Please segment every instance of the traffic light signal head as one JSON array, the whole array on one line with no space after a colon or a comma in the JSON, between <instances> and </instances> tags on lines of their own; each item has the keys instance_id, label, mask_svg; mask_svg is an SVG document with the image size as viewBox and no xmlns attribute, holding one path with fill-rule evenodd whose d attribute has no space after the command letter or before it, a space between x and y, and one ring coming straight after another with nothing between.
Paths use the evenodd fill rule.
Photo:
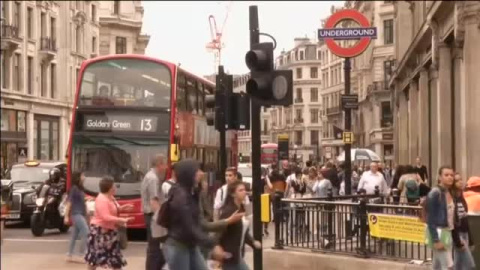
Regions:
<instances>
[{"instance_id":1,"label":"traffic light signal head","mask_svg":"<svg viewBox=\"0 0 480 270\"><path fill-rule=\"evenodd\" d=\"M216 104L215 99L215 95L206 95L205 98L205 104L206 108L210 109L213 111L206 112L205 116L206 114L207 125L212 126L215 124L215 108Z\"/></svg>"},{"instance_id":2,"label":"traffic light signal head","mask_svg":"<svg viewBox=\"0 0 480 270\"><path fill-rule=\"evenodd\" d=\"M251 79L246 83L247 93L261 101L263 106L278 105L288 106L292 104L293 100L293 76L291 70L274 70L273 45L272 43L260 43L258 44L252 45L252 49L246 55L245 59L247 67L251 70Z\"/></svg>"}]
</instances>

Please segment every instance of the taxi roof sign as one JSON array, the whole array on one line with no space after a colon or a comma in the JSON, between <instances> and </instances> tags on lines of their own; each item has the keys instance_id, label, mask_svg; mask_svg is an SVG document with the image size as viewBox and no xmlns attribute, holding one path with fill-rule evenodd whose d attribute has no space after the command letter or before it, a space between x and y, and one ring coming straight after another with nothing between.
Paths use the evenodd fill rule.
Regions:
<instances>
[{"instance_id":1,"label":"taxi roof sign","mask_svg":"<svg viewBox=\"0 0 480 270\"><path fill-rule=\"evenodd\" d=\"M36 160L28 160L30 161L26 161L25 164L24 162L25 166L31 167L35 167L41 165L39 164L41 163Z\"/></svg>"}]
</instances>

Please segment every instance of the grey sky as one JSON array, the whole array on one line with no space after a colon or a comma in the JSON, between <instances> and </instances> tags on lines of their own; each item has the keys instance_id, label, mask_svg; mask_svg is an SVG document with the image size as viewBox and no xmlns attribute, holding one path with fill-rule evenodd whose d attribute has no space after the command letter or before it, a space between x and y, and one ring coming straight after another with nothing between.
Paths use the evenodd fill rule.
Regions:
<instances>
[{"instance_id":1,"label":"grey sky","mask_svg":"<svg viewBox=\"0 0 480 270\"><path fill-rule=\"evenodd\" d=\"M147 51L148 55L181 64L186 69L199 75L213 74L214 57L212 53L208 53L205 47L206 43L210 41L210 30L208 16L214 14L219 29L223 23L228 2L224 1L196 2L160 1L152 2L142 1L145 8L143 31L151 36ZM248 72L244 62L244 56L249 48L248 13L249 5L254 4L258 6L260 31L273 35L276 39L278 44L274 54L278 55L282 49L288 50L294 46L294 37L307 37L316 38L316 32L320 25L320 20L329 16L331 5L343 6L344 1L308 2L297 1L281 2L260 2L246 1L233 3L225 28L223 38L224 48L222 52L222 63L227 71L234 74L242 74ZM268 41L268 37L261 37L261 41Z\"/></svg>"}]
</instances>

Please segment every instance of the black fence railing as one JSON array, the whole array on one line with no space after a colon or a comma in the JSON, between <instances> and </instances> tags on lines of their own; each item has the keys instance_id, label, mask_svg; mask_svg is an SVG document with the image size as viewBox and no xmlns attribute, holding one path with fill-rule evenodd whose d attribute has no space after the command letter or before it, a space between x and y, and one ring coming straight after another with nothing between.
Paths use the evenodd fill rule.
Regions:
<instances>
[{"instance_id":1,"label":"black fence railing","mask_svg":"<svg viewBox=\"0 0 480 270\"><path fill-rule=\"evenodd\" d=\"M273 205L275 224L275 248L280 249L284 247L306 249L313 251L338 253L367 258L372 257L394 260L415 260L428 261L432 256L432 251L424 243L378 238L370 235L368 213L387 214L406 216L418 216L421 210L420 206L400 205L396 197L381 197L374 195L332 196L330 191L329 196L324 198L286 199L282 199L276 195Z\"/></svg>"},{"instance_id":2,"label":"black fence railing","mask_svg":"<svg viewBox=\"0 0 480 270\"><path fill-rule=\"evenodd\" d=\"M56 41L54 38L48 37L41 37L40 42L40 50L42 51L57 52Z\"/></svg>"},{"instance_id":3,"label":"black fence railing","mask_svg":"<svg viewBox=\"0 0 480 270\"><path fill-rule=\"evenodd\" d=\"M4 38L19 38L19 29L18 27L14 25L2 24L1 27L1 37Z\"/></svg>"}]
</instances>

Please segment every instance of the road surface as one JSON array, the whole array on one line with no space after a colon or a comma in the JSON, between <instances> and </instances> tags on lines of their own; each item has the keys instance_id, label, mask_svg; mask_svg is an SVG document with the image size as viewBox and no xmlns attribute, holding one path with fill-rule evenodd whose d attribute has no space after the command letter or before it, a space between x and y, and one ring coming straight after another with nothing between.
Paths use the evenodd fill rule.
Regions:
<instances>
[{"instance_id":1,"label":"road surface","mask_svg":"<svg viewBox=\"0 0 480 270\"><path fill-rule=\"evenodd\" d=\"M26 225L8 225L4 232L4 241L1 250L1 270L23 270L42 269L59 270L70 269L74 270L78 269L85 270L86 266L84 264L70 263L66 262L66 253L69 243L70 233L62 234L55 230L46 230L45 234L41 237L34 237ZM123 252L128 264L124 269L144 269L146 248L145 233L141 231L134 231L128 235L130 240L128 248ZM270 227L270 236L264 239L264 247L271 247L273 244L273 226ZM246 248L246 260L252 270L253 269L252 252L250 248Z\"/></svg>"}]
</instances>

